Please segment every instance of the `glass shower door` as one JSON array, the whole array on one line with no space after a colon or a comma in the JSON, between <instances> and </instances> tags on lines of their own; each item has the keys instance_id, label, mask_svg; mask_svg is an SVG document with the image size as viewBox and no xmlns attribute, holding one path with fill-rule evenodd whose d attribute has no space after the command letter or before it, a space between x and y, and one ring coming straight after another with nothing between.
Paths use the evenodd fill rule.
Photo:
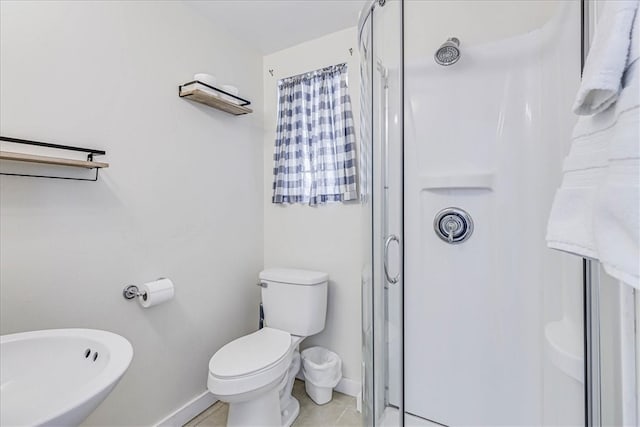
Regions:
<instances>
[{"instance_id":1,"label":"glass shower door","mask_svg":"<svg viewBox=\"0 0 640 427\"><path fill-rule=\"evenodd\" d=\"M361 96L361 183L366 229L364 235L369 245L364 252L368 254L363 272L363 344L364 412L366 425L400 425L402 417L402 243L402 55L401 21L402 1L377 1L363 13L360 28L361 75L362 79Z\"/></svg>"}]
</instances>

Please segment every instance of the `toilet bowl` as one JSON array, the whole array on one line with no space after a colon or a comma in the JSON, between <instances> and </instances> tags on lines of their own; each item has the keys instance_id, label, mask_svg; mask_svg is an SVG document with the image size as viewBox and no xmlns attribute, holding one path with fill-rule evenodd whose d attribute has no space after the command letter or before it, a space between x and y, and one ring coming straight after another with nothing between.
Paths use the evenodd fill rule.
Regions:
<instances>
[{"instance_id":1,"label":"toilet bowl","mask_svg":"<svg viewBox=\"0 0 640 427\"><path fill-rule=\"evenodd\" d=\"M208 389L217 399L230 404L227 426L289 426L297 416L299 411L299 402L291 395L294 379L300 367L300 356L297 348L303 337L292 336L288 333L267 327L233 341L222 348L211 358L209 365Z\"/></svg>"},{"instance_id":2,"label":"toilet bowl","mask_svg":"<svg viewBox=\"0 0 640 427\"><path fill-rule=\"evenodd\" d=\"M266 327L228 343L215 353L209 362L208 389L218 400L229 403L227 426L239 427L270 426L289 427L299 414L299 403L291 394L295 377L300 367L299 345L305 337L324 330L328 274L302 270L274 269L263 271L260 276Z\"/></svg>"}]
</instances>

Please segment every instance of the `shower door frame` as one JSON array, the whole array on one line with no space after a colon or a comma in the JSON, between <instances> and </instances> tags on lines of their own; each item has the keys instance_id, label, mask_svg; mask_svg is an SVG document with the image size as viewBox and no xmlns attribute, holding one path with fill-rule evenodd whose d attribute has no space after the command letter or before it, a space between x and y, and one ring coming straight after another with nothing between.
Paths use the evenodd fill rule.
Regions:
<instances>
[{"instance_id":1,"label":"shower door frame","mask_svg":"<svg viewBox=\"0 0 640 427\"><path fill-rule=\"evenodd\" d=\"M599 335L599 295L597 283L597 264L587 258L583 258L583 307L584 347L584 370L585 426L592 427L601 427L600 409L601 405L600 384ZM594 3L587 0L581 0L581 75L583 70L590 45L593 30L595 26L595 10Z\"/></svg>"},{"instance_id":2,"label":"shower door frame","mask_svg":"<svg viewBox=\"0 0 640 427\"><path fill-rule=\"evenodd\" d=\"M381 169L370 174L372 179L365 191L372 199L365 202L371 203L370 214L373 219L370 232L373 239L371 247L371 262L372 283L366 294L370 295L371 313L368 319L364 318L363 322L370 322L373 332L369 341L365 333L366 324L363 324L363 354L373 366L365 366L363 372L363 396L372 398L371 405L363 403L363 408L371 409L371 420L365 416L364 423L370 422L374 426L382 425L388 407L396 407L396 404L390 404L389 391L390 361L389 328L390 320L385 307L389 307L389 291L391 286L398 286L399 297L397 310L399 339L397 351L399 372L397 374L398 385L397 420L393 425L404 426L404 289L403 285L404 269L403 255L404 249L404 204L402 190L404 186L404 176L402 166L404 162L404 46L404 0L371 0L363 10L358 25L359 38L368 25L371 33L370 48L372 58L366 58L371 68L371 79L367 88L371 91L371 108L369 112L371 119L371 156L368 167L372 167L379 159ZM398 103L398 121L392 142L389 138L389 113L388 104L390 96L387 70L376 54L375 26L376 10L392 3L399 5L399 35L398 40L400 44L398 78L400 83L397 88L398 92L392 94ZM399 204L396 221L400 223L395 233L389 229L391 216L389 208L389 192L393 190L387 187L389 167L388 163L389 144L398 142L399 148ZM386 271L388 243L394 240L398 243L397 282L390 279ZM376 100L383 103L384 117L380 114L376 115ZM366 346L371 345L372 353L369 360ZM384 325L384 330L375 327L378 322ZM376 159L378 152L376 148L380 149L382 158ZM376 316L384 316L382 322L376 321ZM382 308L383 313L375 312L376 307ZM384 222L376 227L376 221ZM366 391L370 387L371 397ZM370 368L371 376L366 373ZM363 301L366 299L363 289ZM377 292L383 296L379 299ZM367 385L368 379L373 383Z\"/></svg>"}]
</instances>

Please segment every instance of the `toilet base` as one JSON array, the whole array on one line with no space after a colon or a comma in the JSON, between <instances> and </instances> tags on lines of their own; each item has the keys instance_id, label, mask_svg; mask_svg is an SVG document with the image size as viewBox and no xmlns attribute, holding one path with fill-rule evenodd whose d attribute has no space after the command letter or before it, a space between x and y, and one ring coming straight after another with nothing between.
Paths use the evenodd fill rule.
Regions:
<instances>
[{"instance_id":1,"label":"toilet base","mask_svg":"<svg viewBox=\"0 0 640 427\"><path fill-rule=\"evenodd\" d=\"M244 427L251 426L280 427L282 422L280 410L280 403L279 392L277 388L273 389L254 399L241 402L230 403L227 422L227 427Z\"/></svg>"},{"instance_id":2,"label":"toilet base","mask_svg":"<svg viewBox=\"0 0 640 427\"><path fill-rule=\"evenodd\" d=\"M300 410L300 405L297 399L292 396L289 400L288 404L285 408L281 408L281 421L283 427L290 427L295 420L299 414Z\"/></svg>"},{"instance_id":3,"label":"toilet base","mask_svg":"<svg viewBox=\"0 0 640 427\"><path fill-rule=\"evenodd\" d=\"M295 420L299 414L300 406L298 400L292 396L293 387L296 375L300 369L301 363L301 359L299 351L295 348L292 358L291 364L282 384L279 388L280 392L280 402L282 425L284 427L289 427Z\"/></svg>"}]
</instances>

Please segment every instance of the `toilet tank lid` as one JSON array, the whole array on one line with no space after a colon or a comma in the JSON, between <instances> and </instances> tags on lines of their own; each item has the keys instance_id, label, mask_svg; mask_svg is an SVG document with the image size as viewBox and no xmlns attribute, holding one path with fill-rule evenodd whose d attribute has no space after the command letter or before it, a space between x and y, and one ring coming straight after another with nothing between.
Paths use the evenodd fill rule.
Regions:
<instances>
[{"instance_id":1,"label":"toilet tank lid","mask_svg":"<svg viewBox=\"0 0 640 427\"><path fill-rule=\"evenodd\" d=\"M329 279L328 273L307 270L279 268L264 269L258 276L262 280L303 285L313 285L325 282Z\"/></svg>"}]
</instances>

